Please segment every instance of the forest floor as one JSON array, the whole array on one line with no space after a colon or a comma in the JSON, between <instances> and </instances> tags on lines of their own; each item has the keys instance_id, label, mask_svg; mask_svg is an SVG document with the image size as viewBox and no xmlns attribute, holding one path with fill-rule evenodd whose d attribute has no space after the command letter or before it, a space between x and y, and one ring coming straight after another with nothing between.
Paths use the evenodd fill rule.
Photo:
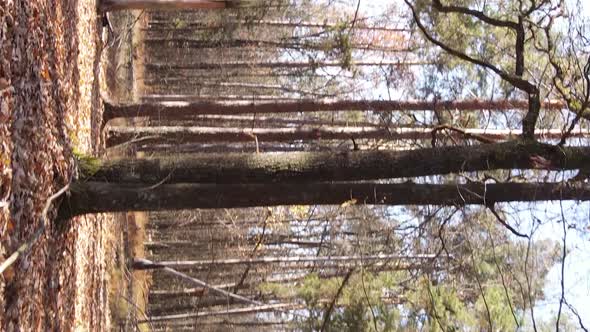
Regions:
<instances>
[{"instance_id":1,"label":"forest floor","mask_svg":"<svg viewBox=\"0 0 590 332\"><path fill-rule=\"evenodd\" d=\"M112 80L107 70L101 70L101 56L106 57L101 18L97 13L95 0L0 0L0 263L19 246L27 241L43 224L46 230L29 251L0 276L0 331L65 331L76 330L89 331L110 330L113 307L113 275L121 274L117 261L123 260L118 254L119 248L128 246L126 239L119 236L122 223L109 214L77 217L70 222L64 231L56 228L52 221L56 213L55 205L49 210L48 218L43 218L43 210L50 196L66 186L76 175L76 154L103 156L101 130L102 110L101 91L109 91L109 87L103 82Z\"/></svg>"}]
</instances>

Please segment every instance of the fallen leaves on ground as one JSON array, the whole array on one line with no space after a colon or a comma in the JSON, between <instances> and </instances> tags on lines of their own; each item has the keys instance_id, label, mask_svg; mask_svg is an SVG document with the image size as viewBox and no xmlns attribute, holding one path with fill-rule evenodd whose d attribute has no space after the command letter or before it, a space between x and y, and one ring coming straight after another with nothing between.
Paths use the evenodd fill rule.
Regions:
<instances>
[{"instance_id":1,"label":"fallen leaves on ground","mask_svg":"<svg viewBox=\"0 0 590 332\"><path fill-rule=\"evenodd\" d=\"M0 0L0 200L9 203L0 208L0 261L28 238L40 227L40 214L47 199L71 180L75 168L72 148L89 153L99 151L100 106L98 76L101 25L97 20L95 0ZM108 245L107 215L76 218L65 232L58 232L49 222L45 232L29 253L0 278L0 330L12 331L51 330L108 330L108 316L105 251Z\"/></svg>"}]
</instances>

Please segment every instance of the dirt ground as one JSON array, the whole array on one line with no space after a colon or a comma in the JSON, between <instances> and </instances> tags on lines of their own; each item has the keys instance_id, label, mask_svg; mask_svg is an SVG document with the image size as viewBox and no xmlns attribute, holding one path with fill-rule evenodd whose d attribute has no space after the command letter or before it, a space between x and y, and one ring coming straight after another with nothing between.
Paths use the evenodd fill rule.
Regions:
<instances>
[{"instance_id":1,"label":"dirt ground","mask_svg":"<svg viewBox=\"0 0 590 332\"><path fill-rule=\"evenodd\" d=\"M100 18L96 13L96 0L0 0L0 262L33 234L43 223L41 213L48 197L62 188L75 177L75 153L99 156L101 152L100 120L102 116L100 72L100 55L103 47L102 36L103 30ZM110 280L109 268L112 263L117 244L113 233L117 231L112 216L104 215L79 217L72 221L64 232L59 232L51 221L56 209L50 209L46 230L27 255L20 259L0 277L0 330L7 331L91 331L110 330L109 284Z\"/></svg>"}]
</instances>

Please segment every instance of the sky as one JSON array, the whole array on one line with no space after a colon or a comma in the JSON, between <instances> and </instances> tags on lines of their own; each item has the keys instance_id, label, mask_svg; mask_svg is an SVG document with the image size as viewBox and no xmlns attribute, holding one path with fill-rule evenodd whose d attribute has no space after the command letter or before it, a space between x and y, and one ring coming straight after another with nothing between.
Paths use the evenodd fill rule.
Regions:
<instances>
[{"instance_id":1,"label":"sky","mask_svg":"<svg viewBox=\"0 0 590 332\"><path fill-rule=\"evenodd\" d=\"M567 301L577 310L585 326L590 327L590 228L590 202L579 203L563 202L562 205L555 203L538 204L534 215L542 220L549 221L538 231L536 239L548 238L561 243L563 234L562 224L559 222L562 216L561 211L565 211L563 215L569 224L577 223L584 226L582 231L568 230L567 246L569 251L565 263L565 293ZM557 264L550 270L545 287L546 300L535 307L535 318L538 322L547 321L555 317L558 309L561 290L560 284L561 278L561 264ZM404 3L400 0L361 0L360 7L360 13L371 15L379 14L384 8L392 3ZM583 7L581 15L590 20L590 0L580 0ZM531 211L526 211L527 215L521 218L531 218ZM564 305L563 311L568 312Z\"/></svg>"}]
</instances>

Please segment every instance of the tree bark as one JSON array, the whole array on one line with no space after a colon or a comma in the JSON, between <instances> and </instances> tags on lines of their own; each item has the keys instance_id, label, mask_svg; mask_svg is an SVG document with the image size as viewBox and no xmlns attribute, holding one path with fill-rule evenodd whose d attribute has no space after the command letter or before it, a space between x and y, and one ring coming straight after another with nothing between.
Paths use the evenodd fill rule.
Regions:
<instances>
[{"instance_id":1,"label":"tree bark","mask_svg":"<svg viewBox=\"0 0 590 332\"><path fill-rule=\"evenodd\" d=\"M163 144L136 145L137 150L155 155L163 155L167 156L171 153L179 154L204 153L257 153L257 146L253 140L252 144L244 145L231 145L226 143L212 144L187 144L183 145ZM315 151L333 151L333 149L326 146L308 147L304 147L300 145L292 146L279 143L267 143L261 142L258 146L259 152L292 152Z\"/></svg>"},{"instance_id":2,"label":"tree bark","mask_svg":"<svg viewBox=\"0 0 590 332\"><path fill-rule=\"evenodd\" d=\"M528 109L528 100L507 100L489 101L476 99L460 101L397 101L375 100L353 100L321 101L308 99L294 102L220 102L204 101L189 103L190 102L134 104L118 104L108 101L104 102L104 122L117 117L156 117L179 118L197 115L227 115L277 113L315 112L324 111L372 111L376 112L405 111L451 110L464 111L499 110ZM551 101L543 104L544 109L559 110L564 109L564 104L559 101Z\"/></svg>"},{"instance_id":3,"label":"tree bark","mask_svg":"<svg viewBox=\"0 0 590 332\"><path fill-rule=\"evenodd\" d=\"M285 85L277 84L245 83L247 82L218 82L202 81L202 78L198 78L194 82L190 82L191 86L198 88L206 87L218 89L223 88L227 88L250 89L254 91L267 90L274 90L297 94L302 95L324 97L322 98L327 98L327 94L320 93L313 91L309 91L296 88ZM184 77L179 78L159 78L145 81L146 84L153 84L161 82L166 83L177 83L186 84L190 78ZM248 99L247 97L242 96L241 100ZM252 96L259 96L257 95L249 95ZM334 97L335 93L331 96Z\"/></svg>"},{"instance_id":4,"label":"tree bark","mask_svg":"<svg viewBox=\"0 0 590 332\"><path fill-rule=\"evenodd\" d=\"M181 144L186 143L242 142L252 142L255 138L260 142L289 142L301 140L308 141L321 140L376 139L405 140L415 140L432 139L433 135L444 136L434 132L435 128L391 128L323 126L315 128L255 128L251 129L233 128L173 126L165 127L123 127L115 126L109 128L106 142L107 148L136 139L143 144L154 143L160 144L167 143ZM447 133L453 137L468 139L478 137L496 141L514 139L521 135L521 130L465 129L460 132L455 130ZM561 138L564 134L562 130L538 130L534 133L536 138L552 139ZM590 130L572 132L572 137L588 137Z\"/></svg>"},{"instance_id":5,"label":"tree bark","mask_svg":"<svg viewBox=\"0 0 590 332\"><path fill-rule=\"evenodd\" d=\"M131 10L135 9L146 10L170 10L193 9L217 9L230 8L240 3L239 1L233 0L228 1L216 0L100 0L99 7L99 11L104 12L122 10Z\"/></svg>"},{"instance_id":6,"label":"tree bark","mask_svg":"<svg viewBox=\"0 0 590 332\"><path fill-rule=\"evenodd\" d=\"M326 263L343 262L347 263L359 261L369 261L373 262L380 261L419 260L431 260L436 258L436 255L424 254L426 255L377 255L355 256L330 256L326 257L306 256L274 257L264 257L237 259L225 259L197 261L163 261L147 264L142 260L138 262L134 262L132 266L135 269L145 270L146 269L161 269L167 267L179 269L186 268L195 267L228 265L259 264L286 263Z\"/></svg>"},{"instance_id":7,"label":"tree bark","mask_svg":"<svg viewBox=\"0 0 590 332\"><path fill-rule=\"evenodd\" d=\"M273 62L265 61L231 61L227 62L211 63L200 62L183 64L161 63L149 63L145 64L146 69L150 70L154 69L179 70L202 70L217 69L221 68L225 69L242 68L284 68L288 69L297 68L310 68L333 67L342 67L344 62L338 61L320 61L316 62L304 61L277 61ZM408 61L404 62L396 60L397 61L355 61L350 64L354 66L415 66L432 65L432 62L412 61Z\"/></svg>"},{"instance_id":8,"label":"tree bark","mask_svg":"<svg viewBox=\"0 0 590 332\"><path fill-rule=\"evenodd\" d=\"M153 37L143 40L147 43L154 45L168 45L176 47L199 49L214 48L266 48L287 49L303 51L305 50L322 51L331 51L340 47L335 44L329 44L330 40L324 43L322 41L310 42L303 40L296 40L292 41L278 40L277 41L269 40L238 39L222 40L207 40L196 38L181 37L169 38L159 38ZM414 49L407 47L392 47L370 44L354 43L349 46L350 50L375 51L397 53L406 52L410 52Z\"/></svg>"},{"instance_id":9,"label":"tree bark","mask_svg":"<svg viewBox=\"0 0 590 332\"><path fill-rule=\"evenodd\" d=\"M273 304L269 305L255 306L217 311L211 311L193 312L185 314L181 314L162 316L158 316L152 317L148 320L139 320L138 324L153 322L176 320L183 320L193 318L215 316L247 314L280 310L291 310L303 308L306 305L298 304L288 304Z\"/></svg>"},{"instance_id":10,"label":"tree bark","mask_svg":"<svg viewBox=\"0 0 590 332\"><path fill-rule=\"evenodd\" d=\"M377 122L351 120L349 121L341 120L323 119L319 117L299 117L295 118L283 117L249 116L211 115L199 115L176 120L160 119L156 119L152 118L145 122L135 121L139 126L180 126L190 124L194 124L199 126L220 127L285 127L308 126L338 126L347 127L351 126L355 127L359 126L368 127L378 127L382 125Z\"/></svg>"},{"instance_id":11,"label":"tree bark","mask_svg":"<svg viewBox=\"0 0 590 332\"><path fill-rule=\"evenodd\" d=\"M228 25L241 25L254 26L258 25L263 26L297 28L307 28L336 29L348 28L352 22L321 22L301 21L297 22L274 20L258 20L254 21L240 20L234 20L223 24L216 23L214 24L209 24L201 22L192 22L187 24L188 28L199 29L220 29L225 27ZM381 26L369 26L365 24L356 24L354 27L355 30L366 30L392 32L412 32L406 28L400 28ZM169 26L175 24L171 21L165 20L156 21L152 20L149 24L157 29L162 26Z\"/></svg>"},{"instance_id":12,"label":"tree bark","mask_svg":"<svg viewBox=\"0 0 590 332\"><path fill-rule=\"evenodd\" d=\"M296 205L332 205L352 201L360 204L381 205L444 205L461 206L471 204L483 204L487 205L499 202L524 202L558 200L590 200L590 185L585 183L572 184L568 183L518 183L486 184L478 183L437 185L408 183L396 184L355 183L269 184L239 184L229 185L207 184L166 184L149 187L136 184L122 184L99 182L78 182L71 185L71 192L65 199L60 208L58 219L63 220L71 217L88 213L131 211L154 211L158 210L238 208L261 206Z\"/></svg>"},{"instance_id":13,"label":"tree bark","mask_svg":"<svg viewBox=\"0 0 590 332\"><path fill-rule=\"evenodd\" d=\"M472 146L460 146L418 149L401 151L378 150L373 151L265 153L190 155L174 157L135 159L127 159L123 158L106 160L91 170L82 170L84 174L93 174L85 179L94 181L140 183L145 187L165 180L166 183L247 183L351 181L415 177L463 172L484 171L500 169L533 169L549 167L553 169L568 170L583 168L590 164L590 147L558 147L553 145L533 142L511 141L510 142ZM539 164L540 157L545 160L543 165Z\"/></svg>"},{"instance_id":14,"label":"tree bark","mask_svg":"<svg viewBox=\"0 0 590 332\"><path fill-rule=\"evenodd\" d=\"M302 98L294 97L287 97L280 95L229 95L225 94L221 95L213 95L181 94L167 94L157 95L151 94L153 95L145 95L141 97L142 102L146 103L159 102L186 102L209 101L231 101L243 102L259 101L294 102L299 100Z\"/></svg>"}]
</instances>

